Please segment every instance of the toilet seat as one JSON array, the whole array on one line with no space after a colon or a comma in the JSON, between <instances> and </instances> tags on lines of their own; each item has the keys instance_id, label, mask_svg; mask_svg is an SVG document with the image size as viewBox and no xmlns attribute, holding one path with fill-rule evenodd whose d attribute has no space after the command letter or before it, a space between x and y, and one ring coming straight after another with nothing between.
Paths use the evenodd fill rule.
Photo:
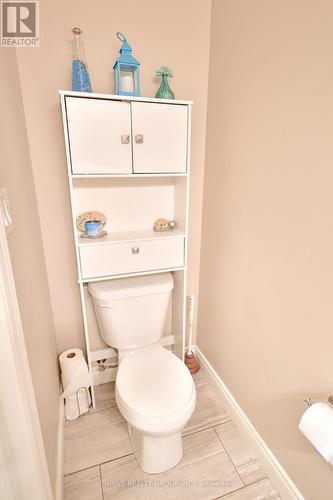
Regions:
<instances>
[{"instance_id":1,"label":"toilet seat","mask_svg":"<svg viewBox=\"0 0 333 500\"><path fill-rule=\"evenodd\" d=\"M175 355L158 344L152 347L136 351L124 356L121 360L116 379L116 400L121 413L130 424L144 432L150 432L154 433L172 431L182 427L193 411L196 399L195 386L191 375L187 368Z\"/></svg>"}]
</instances>

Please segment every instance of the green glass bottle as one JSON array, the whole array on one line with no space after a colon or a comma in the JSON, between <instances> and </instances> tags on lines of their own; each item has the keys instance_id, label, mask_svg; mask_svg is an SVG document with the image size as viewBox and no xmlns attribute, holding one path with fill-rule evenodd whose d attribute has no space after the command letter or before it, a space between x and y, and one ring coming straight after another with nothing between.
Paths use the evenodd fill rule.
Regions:
<instances>
[{"instance_id":1,"label":"green glass bottle","mask_svg":"<svg viewBox=\"0 0 333 500\"><path fill-rule=\"evenodd\" d=\"M159 88L157 92L155 97L157 98L164 99L175 99L175 95L171 88L170 87L168 81L168 77L173 77L173 71L165 66L161 66L161 68L155 71L156 76L161 76L162 80Z\"/></svg>"}]
</instances>

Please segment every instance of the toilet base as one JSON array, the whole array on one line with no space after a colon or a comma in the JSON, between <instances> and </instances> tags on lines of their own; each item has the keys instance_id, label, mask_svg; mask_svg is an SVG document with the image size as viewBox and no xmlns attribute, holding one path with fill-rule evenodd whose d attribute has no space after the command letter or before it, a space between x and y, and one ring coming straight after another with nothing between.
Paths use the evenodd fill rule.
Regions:
<instances>
[{"instance_id":1,"label":"toilet base","mask_svg":"<svg viewBox=\"0 0 333 500\"><path fill-rule=\"evenodd\" d=\"M167 436L157 437L141 433L127 422L130 440L133 452L142 470L147 473L154 474L164 472L174 467L179 463L183 456L182 437L180 432Z\"/></svg>"}]
</instances>

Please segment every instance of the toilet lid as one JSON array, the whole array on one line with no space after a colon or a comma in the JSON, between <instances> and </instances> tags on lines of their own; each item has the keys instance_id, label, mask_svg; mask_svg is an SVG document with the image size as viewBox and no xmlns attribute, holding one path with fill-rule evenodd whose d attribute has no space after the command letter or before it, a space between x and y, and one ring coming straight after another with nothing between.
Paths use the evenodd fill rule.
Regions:
<instances>
[{"instance_id":1,"label":"toilet lid","mask_svg":"<svg viewBox=\"0 0 333 500\"><path fill-rule=\"evenodd\" d=\"M125 404L133 411L143 416L158 417L170 415L182 410L188 403L193 394L194 388L194 383L189 371L185 365L172 353L162 347L152 349L148 349L125 356L122 360L119 367L116 380L116 386L118 394Z\"/></svg>"}]
</instances>

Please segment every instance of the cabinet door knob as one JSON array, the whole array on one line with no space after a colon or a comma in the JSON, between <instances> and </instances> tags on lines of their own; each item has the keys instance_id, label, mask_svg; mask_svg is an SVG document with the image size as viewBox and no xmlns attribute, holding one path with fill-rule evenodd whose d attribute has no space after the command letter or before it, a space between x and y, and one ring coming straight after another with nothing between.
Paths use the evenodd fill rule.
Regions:
<instances>
[{"instance_id":1,"label":"cabinet door knob","mask_svg":"<svg viewBox=\"0 0 333 500\"><path fill-rule=\"evenodd\" d=\"M138 247L132 247L131 251L133 255L134 254L139 254L140 250L140 248Z\"/></svg>"},{"instance_id":2,"label":"cabinet door knob","mask_svg":"<svg viewBox=\"0 0 333 500\"><path fill-rule=\"evenodd\" d=\"M124 144L129 144L130 142L130 135L122 135L121 138L121 143Z\"/></svg>"},{"instance_id":3,"label":"cabinet door knob","mask_svg":"<svg viewBox=\"0 0 333 500\"><path fill-rule=\"evenodd\" d=\"M135 142L138 144L142 144L144 141L144 136L142 134L139 134L135 135Z\"/></svg>"}]
</instances>

